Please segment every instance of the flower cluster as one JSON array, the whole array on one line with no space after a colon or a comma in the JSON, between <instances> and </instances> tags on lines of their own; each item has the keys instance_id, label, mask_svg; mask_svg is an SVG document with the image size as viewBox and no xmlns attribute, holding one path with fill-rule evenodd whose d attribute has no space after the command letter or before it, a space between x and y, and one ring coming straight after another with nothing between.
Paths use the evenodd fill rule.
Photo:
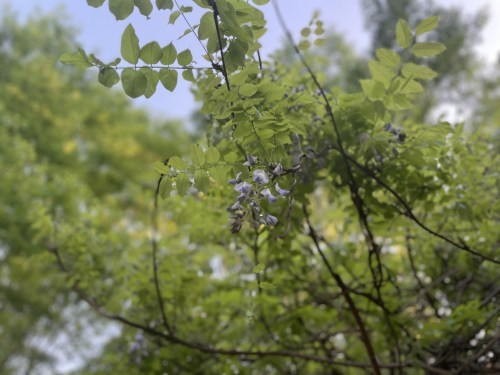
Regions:
<instances>
[{"instance_id":1,"label":"flower cluster","mask_svg":"<svg viewBox=\"0 0 500 375\"><path fill-rule=\"evenodd\" d=\"M264 225L275 226L278 222L277 218L264 210L261 203L264 200L271 204L276 203L279 197L284 197L290 194L289 190L283 189L276 181L273 186L271 182L284 173L281 163L266 172L264 169L253 169L252 176L252 182L241 180L241 172L234 178L228 181L234 186L234 190L239 194L234 204L227 210L232 213L231 219L233 219L231 232L235 233L239 231L249 213L251 213L249 220L251 224L255 226ZM252 169L257 165L257 158L251 155L247 155L247 161L242 164Z\"/></svg>"}]
</instances>

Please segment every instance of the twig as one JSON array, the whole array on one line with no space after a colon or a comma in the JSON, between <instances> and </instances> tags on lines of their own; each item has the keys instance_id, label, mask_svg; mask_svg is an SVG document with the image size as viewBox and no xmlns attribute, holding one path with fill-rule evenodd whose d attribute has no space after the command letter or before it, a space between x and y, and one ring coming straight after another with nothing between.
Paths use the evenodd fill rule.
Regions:
<instances>
[{"instance_id":1,"label":"twig","mask_svg":"<svg viewBox=\"0 0 500 375\"><path fill-rule=\"evenodd\" d=\"M151 217L152 234L151 236L152 258L152 262L156 295L163 323L168 332L172 334L172 328L169 323L165 310L163 297L161 291L158 272L158 261L157 257L158 249L158 243L157 239L158 229L158 224L157 220L158 212L158 195L159 197L161 183L164 177L164 174L161 174L158 180L157 185L154 196L154 205ZM167 158L163 164L166 165L169 163Z\"/></svg>"},{"instance_id":2,"label":"twig","mask_svg":"<svg viewBox=\"0 0 500 375\"><path fill-rule=\"evenodd\" d=\"M215 26L217 34L218 42L221 55L222 67L221 71L225 79L228 91L231 91L230 85L228 77L224 54L223 49L222 40L219 26L218 21L219 13L217 5L215 0L208 0L209 5L212 7Z\"/></svg>"},{"instance_id":3,"label":"twig","mask_svg":"<svg viewBox=\"0 0 500 375\"><path fill-rule=\"evenodd\" d=\"M303 210L309 231L309 235L313 241L317 250L320 255L330 274L340 288L342 293L357 324L360 331L361 338L366 350L375 374L380 375L381 373L370 338L367 331L358 309L356 306L349 293L349 289L342 279L339 274L335 273L324 253L321 249L317 235L312 225L305 205L303 205Z\"/></svg>"}]
</instances>

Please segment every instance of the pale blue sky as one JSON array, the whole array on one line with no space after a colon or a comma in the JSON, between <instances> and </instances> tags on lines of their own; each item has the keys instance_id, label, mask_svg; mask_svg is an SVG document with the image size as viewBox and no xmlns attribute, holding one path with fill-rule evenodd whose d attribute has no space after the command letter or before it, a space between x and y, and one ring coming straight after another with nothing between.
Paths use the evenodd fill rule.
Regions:
<instances>
[{"instance_id":1,"label":"pale blue sky","mask_svg":"<svg viewBox=\"0 0 500 375\"><path fill-rule=\"evenodd\" d=\"M122 32L130 21L135 25L141 44L157 39L163 46L176 38L187 28L180 19L175 26L168 25L168 11L154 13L149 21L135 11L132 17L124 21L117 22L108 10L106 5L97 9L88 7L85 0L0 0L0 3L6 3L22 17L40 11L51 11L62 5L66 10L70 22L80 29L79 40L85 50L95 52L106 61L119 56L119 45ZM364 28L360 0L281 0L279 3L288 25L296 35L308 22L314 10L319 10L326 25L343 34L348 42L351 42L356 50L362 52L369 45L369 37ZM140 104L146 104L153 113L186 119L196 106L189 91L189 86L183 80L179 80L179 85L174 93L170 93L160 87L152 98L135 100ZM500 46L497 39L500 35L500 0L437 0L436 2L445 5L457 5L469 11L477 10L485 6L489 7L490 21L484 36L485 41L479 50L488 60L493 61L498 54ZM264 54L272 51L279 47L283 39L282 32L277 22L273 9L268 5L263 8L268 21L268 33L262 40ZM193 37L188 35L175 45L180 49L189 47L193 49L199 48ZM189 4L190 0L177 0L181 4ZM196 24L196 15L188 15Z\"/></svg>"}]
</instances>

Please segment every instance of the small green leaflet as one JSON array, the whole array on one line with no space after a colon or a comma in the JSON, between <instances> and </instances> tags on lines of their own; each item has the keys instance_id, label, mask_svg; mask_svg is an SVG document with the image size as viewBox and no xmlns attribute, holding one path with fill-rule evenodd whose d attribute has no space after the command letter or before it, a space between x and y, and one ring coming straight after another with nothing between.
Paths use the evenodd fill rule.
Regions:
<instances>
[{"instance_id":1,"label":"small green leaflet","mask_svg":"<svg viewBox=\"0 0 500 375\"><path fill-rule=\"evenodd\" d=\"M87 68L92 67L92 65L84 51L82 49L78 49L78 51L73 53L65 53L60 57L60 61L64 64L74 65L75 66L79 68Z\"/></svg>"},{"instance_id":2,"label":"small green leaflet","mask_svg":"<svg viewBox=\"0 0 500 375\"><path fill-rule=\"evenodd\" d=\"M241 85L239 89L239 91L240 95L248 97L250 97L253 95L257 92L258 86L250 83L244 83L246 84Z\"/></svg>"},{"instance_id":3,"label":"small green leaflet","mask_svg":"<svg viewBox=\"0 0 500 375\"><path fill-rule=\"evenodd\" d=\"M260 263L253 268L253 273L259 274L261 273L265 270L266 266L265 264L261 263Z\"/></svg>"},{"instance_id":4,"label":"small green leaflet","mask_svg":"<svg viewBox=\"0 0 500 375\"><path fill-rule=\"evenodd\" d=\"M384 85L380 82L376 81L372 79L369 79L365 80L360 80L360 83L364 92L368 98L369 99L373 101L383 99L385 95L385 89Z\"/></svg>"},{"instance_id":5,"label":"small green leaflet","mask_svg":"<svg viewBox=\"0 0 500 375\"><path fill-rule=\"evenodd\" d=\"M123 20L127 18L127 17L131 15L134 9L134 1L132 0L109 0L109 9L111 13L115 16L116 20Z\"/></svg>"},{"instance_id":6,"label":"small green leaflet","mask_svg":"<svg viewBox=\"0 0 500 375\"><path fill-rule=\"evenodd\" d=\"M170 65L174 63L177 57L177 52L175 47L171 42L170 44L163 48L162 50L162 54L161 63L165 65Z\"/></svg>"},{"instance_id":7,"label":"small green leaflet","mask_svg":"<svg viewBox=\"0 0 500 375\"><path fill-rule=\"evenodd\" d=\"M403 76L414 79L432 79L436 77L437 73L431 69L425 66L412 63L407 63L403 65L402 72Z\"/></svg>"},{"instance_id":8,"label":"small green leaflet","mask_svg":"<svg viewBox=\"0 0 500 375\"><path fill-rule=\"evenodd\" d=\"M192 58L191 50L187 49L178 54L177 59L177 60L181 66L185 66L191 63L193 59Z\"/></svg>"},{"instance_id":9,"label":"small green leaflet","mask_svg":"<svg viewBox=\"0 0 500 375\"><path fill-rule=\"evenodd\" d=\"M427 32L431 31L436 28L439 22L439 16L432 16L430 17L425 19L418 24L415 30L416 35L420 35Z\"/></svg>"},{"instance_id":10,"label":"small green leaflet","mask_svg":"<svg viewBox=\"0 0 500 375\"><path fill-rule=\"evenodd\" d=\"M190 153L191 159L192 162L195 167L200 167L204 165L205 163L205 154L199 145L195 144L194 143L191 147Z\"/></svg>"},{"instance_id":11,"label":"small green leaflet","mask_svg":"<svg viewBox=\"0 0 500 375\"><path fill-rule=\"evenodd\" d=\"M173 0L156 0L156 5L159 11L160 10L164 10L166 9L171 10L173 7Z\"/></svg>"},{"instance_id":12,"label":"small green leaflet","mask_svg":"<svg viewBox=\"0 0 500 375\"><path fill-rule=\"evenodd\" d=\"M148 67L144 67L139 70L145 74L147 81L147 86L144 95L146 98L150 98L156 91L157 85L159 81L159 73L155 70Z\"/></svg>"},{"instance_id":13,"label":"small green leaflet","mask_svg":"<svg viewBox=\"0 0 500 375\"><path fill-rule=\"evenodd\" d=\"M194 174L194 182L195 186L199 191L206 192L209 190L210 181L206 170L196 170Z\"/></svg>"},{"instance_id":14,"label":"small green leaflet","mask_svg":"<svg viewBox=\"0 0 500 375\"><path fill-rule=\"evenodd\" d=\"M431 57L439 54L446 50L446 48L444 44L435 42L424 42L420 43L417 43L413 45L412 50L412 54L417 57Z\"/></svg>"},{"instance_id":15,"label":"small green leaflet","mask_svg":"<svg viewBox=\"0 0 500 375\"><path fill-rule=\"evenodd\" d=\"M184 170L188 168L188 166L186 162L182 159L176 156L174 156L170 158L168 164L177 170Z\"/></svg>"},{"instance_id":16,"label":"small green leaflet","mask_svg":"<svg viewBox=\"0 0 500 375\"><path fill-rule=\"evenodd\" d=\"M200 20L200 24L198 30L198 36L200 40L204 40L209 38L211 35L215 35L216 34L216 30L214 21L213 12L207 12L202 16Z\"/></svg>"},{"instance_id":17,"label":"small green leaflet","mask_svg":"<svg viewBox=\"0 0 500 375\"><path fill-rule=\"evenodd\" d=\"M97 8L103 5L103 4L105 0L87 0L87 4L92 7Z\"/></svg>"},{"instance_id":18,"label":"small green leaflet","mask_svg":"<svg viewBox=\"0 0 500 375\"><path fill-rule=\"evenodd\" d=\"M139 59L140 53L139 41L136 35L135 30L131 24L129 24L122 35L121 42L121 54L124 59L128 62L132 64L137 64Z\"/></svg>"},{"instance_id":19,"label":"small green leaflet","mask_svg":"<svg viewBox=\"0 0 500 375\"><path fill-rule=\"evenodd\" d=\"M217 148L213 147L208 147L207 151L206 152L206 162L209 164L213 164L217 163L220 159L220 154Z\"/></svg>"},{"instance_id":20,"label":"small green leaflet","mask_svg":"<svg viewBox=\"0 0 500 375\"><path fill-rule=\"evenodd\" d=\"M154 170L159 174L167 174L170 172L170 168L166 165L163 163L159 161L156 161L153 165Z\"/></svg>"},{"instance_id":21,"label":"small green leaflet","mask_svg":"<svg viewBox=\"0 0 500 375\"><path fill-rule=\"evenodd\" d=\"M176 10L171 13L169 17L169 24L174 24L177 19L181 14L180 11Z\"/></svg>"},{"instance_id":22,"label":"small green leaflet","mask_svg":"<svg viewBox=\"0 0 500 375\"><path fill-rule=\"evenodd\" d=\"M147 44L143 47L141 48L140 53L140 57L142 61L147 64L155 64L159 62L162 57L163 54L159 44L155 41L154 41Z\"/></svg>"},{"instance_id":23,"label":"small green leaflet","mask_svg":"<svg viewBox=\"0 0 500 375\"><path fill-rule=\"evenodd\" d=\"M139 10L141 14L147 17L148 16L152 13L153 7L151 1L152 0L134 0L134 3L135 5Z\"/></svg>"},{"instance_id":24,"label":"small green leaflet","mask_svg":"<svg viewBox=\"0 0 500 375\"><path fill-rule=\"evenodd\" d=\"M398 68L400 64L401 60L400 55L397 53L389 49L383 48L378 48L376 51L376 55L380 62L385 65L391 68Z\"/></svg>"},{"instance_id":25,"label":"small green leaflet","mask_svg":"<svg viewBox=\"0 0 500 375\"><path fill-rule=\"evenodd\" d=\"M182 72L182 77L187 81L191 82L195 82L196 81L194 76L193 71L192 69L187 69Z\"/></svg>"},{"instance_id":26,"label":"small green leaflet","mask_svg":"<svg viewBox=\"0 0 500 375\"><path fill-rule=\"evenodd\" d=\"M410 28L406 21L402 19L401 19L397 22L396 29L396 40L399 46L403 48L408 48L411 46L412 40L412 36Z\"/></svg>"},{"instance_id":27,"label":"small green leaflet","mask_svg":"<svg viewBox=\"0 0 500 375\"><path fill-rule=\"evenodd\" d=\"M123 88L126 94L132 98L136 98L144 94L146 90L147 86L147 80L146 76L142 71L131 68L125 68L121 74L121 79Z\"/></svg>"},{"instance_id":28,"label":"small green leaflet","mask_svg":"<svg viewBox=\"0 0 500 375\"><path fill-rule=\"evenodd\" d=\"M164 199L169 196L170 196L170 192L172 191L172 183L171 179L167 176L163 176L163 177L160 183L160 195L162 199Z\"/></svg>"},{"instance_id":29,"label":"small green leaflet","mask_svg":"<svg viewBox=\"0 0 500 375\"><path fill-rule=\"evenodd\" d=\"M110 88L116 84L120 81L120 78L116 70L110 67L104 67L99 70L98 79L99 83L100 83L106 87Z\"/></svg>"},{"instance_id":30,"label":"small green leaflet","mask_svg":"<svg viewBox=\"0 0 500 375\"><path fill-rule=\"evenodd\" d=\"M211 167L209 170L210 175L214 180L223 185L227 183L227 177L226 179L227 174L226 169L224 166L219 166Z\"/></svg>"},{"instance_id":31,"label":"small green leaflet","mask_svg":"<svg viewBox=\"0 0 500 375\"><path fill-rule=\"evenodd\" d=\"M371 73L374 80L383 83L385 88L389 88L391 81L395 75L395 70L379 62L371 60L368 64Z\"/></svg>"},{"instance_id":32,"label":"small green leaflet","mask_svg":"<svg viewBox=\"0 0 500 375\"><path fill-rule=\"evenodd\" d=\"M261 282L260 285L261 288L264 289L274 289L275 287L275 285L271 283L267 282Z\"/></svg>"},{"instance_id":33,"label":"small green leaflet","mask_svg":"<svg viewBox=\"0 0 500 375\"><path fill-rule=\"evenodd\" d=\"M162 84L167 90L173 92L177 84L178 78L178 72L175 70L170 69L162 68L159 73L159 78Z\"/></svg>"},{"instance_id":34,"label":"small green leaflet","mask_svg":"<svg viewBox=\"0 0 500 375\"><path fill-rule=\"evenodd\" d=\"M188 190L191 183L189 177L186 173L179 173L176 179L176 188L177 192L181 195L185 195Z\"/></svg>"}]
</instances>

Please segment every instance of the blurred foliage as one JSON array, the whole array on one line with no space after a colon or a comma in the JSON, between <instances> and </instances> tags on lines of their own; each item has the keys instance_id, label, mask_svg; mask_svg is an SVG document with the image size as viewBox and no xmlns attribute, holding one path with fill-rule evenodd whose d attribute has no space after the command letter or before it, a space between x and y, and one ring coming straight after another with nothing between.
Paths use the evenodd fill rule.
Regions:
<instances>
[{"instance_id":1,"label":"blurred foliage","mask_svg":"<svg viewBox=\"0 0 500 375\"><path fill-rule=\"evenodd\" d=\"M83 342L86 333L74 330L80 317L63 314L77 301L68 291L66 277L60 273L47 249L50 239L39 241L37 231L60 232L69 227L67 234L74 241L86 241L77 233L91 227L94 239L105 235L102 251L108 246L128 247L137 241L123 229L125 219L147 221L151 207L154 172L150 164L172 153L182 154L191 137L176 123L152 121L143 110L134 110L123 95L109 92L90 81L79 71L62 66L57 58L75 44L74 31L62 21L66 16L60 13L32 17L21 24L14 14L4 8L0 30L0 141L0 163L2 174L0 185L0 271L2 281L0 287L0 374L36 373L53 362L52 356L59 348L46 349L40 342L53 341L65 333L73 337L77 334Z\"/></svg>"}]
</instances>

